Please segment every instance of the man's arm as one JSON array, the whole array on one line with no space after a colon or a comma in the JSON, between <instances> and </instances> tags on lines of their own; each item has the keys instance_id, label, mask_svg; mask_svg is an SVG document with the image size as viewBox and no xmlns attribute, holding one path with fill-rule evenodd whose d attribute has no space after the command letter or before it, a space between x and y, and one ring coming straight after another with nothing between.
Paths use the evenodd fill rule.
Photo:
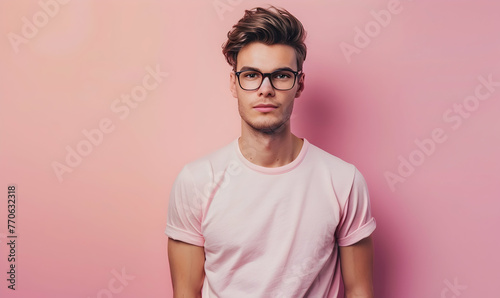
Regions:
<instances>
[{"instance_id":1,"label":"man's arm","mask_svg":"<svg viewBox=\"0 0 500 298\"><path fill-rule=\"evenodd\" d=\"M168 238L168 256L170 267L174 297L175 298L196 298L201 297L201 291L205 275L204 270L205 256L203 247L193 245Z\"/></svg>"},{"instance_id":2,"label":"man's arm","mask_svg":"<svg viewBox=\"0 0 500 298\"><path fill-rule=\"evenodd\" d=\"M373 245L371 235L350 246L341 246L339 249L342 274L346 298L374 298L372 273L373 267Z\"/></svg>"}]
</instances>

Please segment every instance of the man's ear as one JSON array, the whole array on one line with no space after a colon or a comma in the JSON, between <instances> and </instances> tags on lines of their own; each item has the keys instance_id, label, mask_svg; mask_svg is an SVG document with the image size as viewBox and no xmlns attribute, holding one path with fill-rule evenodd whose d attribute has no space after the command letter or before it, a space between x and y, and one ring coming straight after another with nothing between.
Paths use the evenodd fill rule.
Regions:
<instances>
[{"instance_id":1,"label":"man's ear","mask_svg":"<svg viewBox=\"0 0 500 298\"><path fill-rule=\"evenodd\" d=\"M298 98L301 94L304 89L305 85L305 73L301 73L299 79L297 83L299 87L298 88L296 93L295 98Z\"/></svg>"},{"instance_id":2,"label":"man's ear","mask_svg":"<svg viewBox=\"0 0 500 298\"><path fill-rule=\"evenodd\" d=\"M230 73L230 82L229 87L233 97L236 98L237 98L237 90L236 92L237 86L237 79L235 74L232 70Z\"/></svg>"}]
</instances>

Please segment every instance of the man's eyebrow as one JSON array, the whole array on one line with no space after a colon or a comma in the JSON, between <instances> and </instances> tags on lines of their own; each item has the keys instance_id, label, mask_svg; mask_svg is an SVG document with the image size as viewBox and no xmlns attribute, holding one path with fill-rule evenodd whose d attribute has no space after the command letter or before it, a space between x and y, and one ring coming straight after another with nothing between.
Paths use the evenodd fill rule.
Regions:
<instances>
[{"instance_id":1,"label":"man's eyebrow","mask_svg":"<svg viewBox=\"0 0 500 298\"><path fill-rule=\"evenodd\" d=\"M240 70L241 71L245 71L249 70L256 71L261 71L257 68L247 66L243 66Z\"/></svg>"},{"instance_id":2,"label":"man's eyebrow","mask_svg":"<svg viewBox=\"0 0 500 298\"><path fill-rule=\"evenodd\" d=\"M294 70L292 68L288 67L280 67L282 68L278 68L273 71L282 71L287 70L285 71L290 71L294 72Z\"/></svg>"},{"instance_id":3,"label":"man's eyebrow","mask_svg":"<svg viewBox=\"0 0 500 298\"><path fill-rule=\"evenodd\" d=\"M242 71L249 71L247 70L256 71L263 72L258 68L248 66L244 66L239 70ZM270 72L281 71L285 70L294 72L294 70L289 67L280 67Z\"/></svg>"}]
</instances>

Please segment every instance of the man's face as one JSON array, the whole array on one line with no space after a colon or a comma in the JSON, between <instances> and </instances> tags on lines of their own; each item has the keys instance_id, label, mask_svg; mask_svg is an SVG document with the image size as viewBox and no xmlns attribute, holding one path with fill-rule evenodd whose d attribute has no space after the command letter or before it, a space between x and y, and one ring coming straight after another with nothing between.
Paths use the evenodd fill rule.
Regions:
<instances>
[{"instance_id":1,"label":"man's face","mask_svg":"<svg viewBox=\"0 0 500 298\"><path fill-rule=\"evenodd\" d=\"M230 88L233 96L238 99L238 107L240 115L242 119L242 125L246 125L251 129L269 134L280 132L287 127L289 127L289 122L293 109L294 99L300 95L304 87L304 74L298 76L295 84L292 89L284 91L277 90L272 87L269 76L265 78L261 86L257 90L249 91L243 90L238 83L239 82L233 71L230 76ZM254 42L247 45L241 49L237 57L236 71L245 70L249 68L265 73L270 73L278 69L288 68L297 72L297 64L295 51L291 46L279 44L272 45L268 45L258 42ZM275 107L270 109L260 108L257 105L271 105Z\"/></svg>"}]
</instances>

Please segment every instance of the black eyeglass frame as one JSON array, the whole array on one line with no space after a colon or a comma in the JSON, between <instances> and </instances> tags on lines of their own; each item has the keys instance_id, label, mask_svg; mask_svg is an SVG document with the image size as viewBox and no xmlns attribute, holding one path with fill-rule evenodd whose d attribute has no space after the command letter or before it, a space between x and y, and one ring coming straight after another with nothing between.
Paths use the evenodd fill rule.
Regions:
<instances>
[{"instance_id":1,"label":"black eyeglass frame","mask_svg":"<svg viewBox=\"0 0 500 298\"><path fill-rule=\"evenodd\" d=\"M269 81L272 87L276 90L282 91L286 91L290 90L295 86L297 78L297 76L302 74L302 70L296 71L294 71L290 69L283 69L277 70L271 73L263 73L257 70L249 69L237 72L233 72L236 74L240 88L246 91L253 91L258 90L261 86L263 82L266 77L269 77ZM293 73L294 75L294 79L292 87L288 89L279 89L274 86L271 77L274 74L279 72L283 72L284 71L288 71ZM246 89L241 86L240 78L240 74L244 72L248 72L250 71L259 73L262 75L262 79L258 87L256 88L250 89Z\"/></svg>"}]
</instances>

